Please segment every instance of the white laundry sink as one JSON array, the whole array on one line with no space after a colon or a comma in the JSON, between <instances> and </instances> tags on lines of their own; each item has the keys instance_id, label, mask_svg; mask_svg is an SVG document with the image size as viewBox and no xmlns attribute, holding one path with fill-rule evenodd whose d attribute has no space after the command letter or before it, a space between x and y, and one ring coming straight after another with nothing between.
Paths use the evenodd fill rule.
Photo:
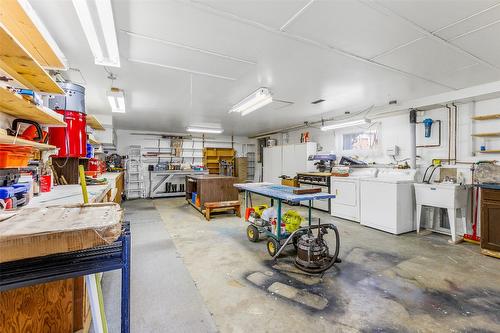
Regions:
<instances>
[{"instance_id":1,"label":"white laundry sink","mask_svg":"<svg viewBox=\"0 0 500 333\"><path fill-rule=\"evenodd\" d=\"M419 183L415 183L415 196L417 205L422 205L445 208L462 208L467 205L468 187L464 185L443 183L433 183L429 184Z\"/></svg>"},{"instance_id":2,"label":"white laundry sink","mask_svg":"<svg viewBox=\"0 0 500 333\"><path fill-rule=\"evenodd\" d=\"M463 236L466 229L466 216L465 216L468 203L468 195L470 186L457 184L443 183L433 183L431 184L419 183L414 184L417 210L417 233L420 229L422 206L427 206L447 209L450 225L450 230L453 243L456 243L459 237ZM461 214L462 223L457 223L456 218L457 209L459 209Z\"/></svg>"}]
</instances>

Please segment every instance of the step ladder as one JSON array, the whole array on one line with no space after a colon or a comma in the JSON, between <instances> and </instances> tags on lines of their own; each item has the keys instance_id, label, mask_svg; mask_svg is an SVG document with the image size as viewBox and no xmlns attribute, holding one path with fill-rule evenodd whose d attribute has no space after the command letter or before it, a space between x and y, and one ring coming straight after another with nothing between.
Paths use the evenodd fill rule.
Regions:
<instances>
[{"instance_id":1,"label":"step ladder","mask_svg":"<svg viewBox=\"0 0 500 333\"><path fill-rule=\"evenodd\" d=\"M140 145L132 145L128 147L128 151L126 163L125 179L126 183L126 191L125 191L127 199L144 198L145 194L144 180L142 158L142 149Z\"/></svg>"}]
</instances>

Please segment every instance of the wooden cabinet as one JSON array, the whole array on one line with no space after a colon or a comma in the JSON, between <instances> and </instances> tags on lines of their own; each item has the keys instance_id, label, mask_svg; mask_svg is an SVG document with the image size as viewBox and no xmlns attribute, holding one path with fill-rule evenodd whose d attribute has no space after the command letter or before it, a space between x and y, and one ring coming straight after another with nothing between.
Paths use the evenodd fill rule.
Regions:
<instances>
[{"instance_id":1,"label":"wooden cabinet","mask_svg":"<svg viewBox=\"0 0 500 333\"><path fill-rule=\"evenodd\" d=\"M500 256L500 189L494 189L482 188L481 191L481 248L487 250L496 251Z\"/></svg>"},{"instance_id":2,"label":"wooden cabinet","mask_svg":"<svg viewBox=\"0 0 500 333\"><path fill-rule=\"evenodd\" d=\"M233 186L237 181L237 177L213 175L194 175L190 176L186 176L186 199L192 204L192 194L195 192L199 199L200 207L195 207L202 211L206 202L215 202L239 200L238 190Z\"/></svg>"}]
</instances>

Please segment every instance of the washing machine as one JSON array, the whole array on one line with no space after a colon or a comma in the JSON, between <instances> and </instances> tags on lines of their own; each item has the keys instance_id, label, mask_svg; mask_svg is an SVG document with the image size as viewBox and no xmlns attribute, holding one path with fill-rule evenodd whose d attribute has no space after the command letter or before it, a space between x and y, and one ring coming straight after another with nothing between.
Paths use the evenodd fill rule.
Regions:
<instances>
[{"instance_id":1,"label":"washing machine","mask_svg":"<svg viewBox=\"0 0 500 333\"><path fill-rule=\"evenodd\" d=\"M376 178L370 178L360 179L360 192L361 204L360 224L369 227L394 234L400 234L410 232L416 230L416 226L414 218L415 204L414 185L416 171L411 169L400 170L396 169L380 169Z\"/></svg>"},{"instance_id":2,"label":"washing machine","mask_svg":"<svg viewBox=\"0 0 500 333\"><path fill-rule=\"evenodd\" d=\"M360 211L361 207L360 188L360 179L376 177L378 169L374 168L351 168L348 177L330 176L330 193L336 195L335 199L331 199L331 216L338 217L356 222L360 222Z\"/></svg>"}]
</instances>

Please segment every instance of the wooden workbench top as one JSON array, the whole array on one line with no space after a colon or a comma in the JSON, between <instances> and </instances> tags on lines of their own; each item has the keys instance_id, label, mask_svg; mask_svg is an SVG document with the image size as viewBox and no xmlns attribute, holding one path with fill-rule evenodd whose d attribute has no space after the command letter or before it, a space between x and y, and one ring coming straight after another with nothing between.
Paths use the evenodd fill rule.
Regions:
<instances>
[{"instance_id":1,"label":"wooden workbench top","mask_svg":"<svg viewBox=\"0 0 500 333\"><path fill-rule=\"evenodd\" d=\"M330 172L298 172L297 175L315 176L326 176L328 177L332 175Z\"/></svg>"},{"instance_id":2,"label":"wooden workbench top","mask_svg":"<svg viewBox=\"0 0 500 333\"><path fill-rule=\"evenodd\" d=\"M40 195L33 197L26 207L32 208L33 207L38 207L50 205L67 205L83 203L83 199L81 187L80 185L60 185L54 187L50 192L40 193ZM119 172L108 172L101 175L108 180L108 184L104 185L88 185L87 187L89 198L89 202L100 202L109 190L114 189L116 185L116 179L123 173Z\"/></svg>"},{"instance_id":3,"label":"wooden workbench top","mask_svg":"<svg viewBox=\"0 0 500 333\"><path fill-rule=\"evenodd\" d=\"M211 174L202 174L200 175L189 175L188 177L192 179L202 180L205 179L236 179L236 177L230 176L219 175Z\"/></svg>"}]
</instances>

